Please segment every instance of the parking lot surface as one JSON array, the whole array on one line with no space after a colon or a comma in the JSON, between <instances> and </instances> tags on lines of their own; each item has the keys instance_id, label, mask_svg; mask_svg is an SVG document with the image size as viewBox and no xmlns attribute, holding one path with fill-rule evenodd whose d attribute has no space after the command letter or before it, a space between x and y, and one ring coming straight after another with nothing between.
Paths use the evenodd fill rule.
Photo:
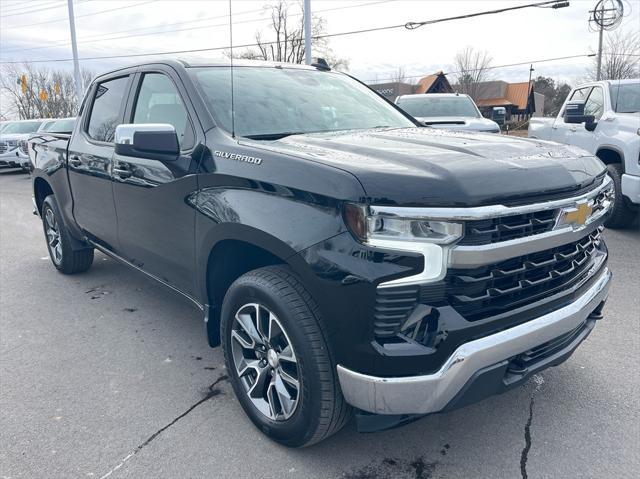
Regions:
<instances>
[{"instance_id":1,"label":"parking lot surface","mask_svg":"<svg viewBox=\"0 0 640 479\"><path fill-rule=\"evenodd\" d=\"M430 416L399 429L373 434L357 434L353 421L334 437L309 449L291 450L272 442L257 431L241 410L226 379L221 350L207 347L201 313L182 297L99 253L90 272L74 276L60 275L50 263L39 219L31 214L31 193L28 175L0 169L0 478L198 478L202 477L265 478L556 478L635 478L640 467L639 361L640 353L640 231L605 231L614 278L604 319L572 357L561 366L544 371L523 387L455 412Z\"/></svg>"}]
</instances>

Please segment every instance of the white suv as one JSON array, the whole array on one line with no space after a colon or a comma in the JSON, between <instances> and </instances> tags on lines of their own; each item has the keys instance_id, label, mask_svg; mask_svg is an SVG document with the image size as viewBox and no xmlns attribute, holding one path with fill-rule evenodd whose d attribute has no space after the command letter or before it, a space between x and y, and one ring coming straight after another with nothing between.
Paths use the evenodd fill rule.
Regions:
<instances>
[{"instance_id":1,"label":"white suv","mask_svg":"<svg viewBox=\"0 0 640 479\"><path fill-rule=\"evenodd\" d=\"M38 119L29 120L13 121L3 126L2 132L0 134L0 166L28 168L29 162L28 152L24 151L24 145L21 149L21 140L26 140L34 133L38 131L46 120Z\"/></svg>"}]
</instances>

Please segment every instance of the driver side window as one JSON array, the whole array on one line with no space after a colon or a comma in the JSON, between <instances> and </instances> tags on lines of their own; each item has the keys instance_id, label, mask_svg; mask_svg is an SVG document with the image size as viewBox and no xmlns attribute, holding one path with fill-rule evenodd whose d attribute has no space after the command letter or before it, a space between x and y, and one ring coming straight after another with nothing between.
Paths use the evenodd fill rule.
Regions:
<instances>
[{"instance_id":1,"label":"driver side window","mask_svg":"<svg viewBox=\"0 0 640 479\"><path fill-rule=\"evenodd\" d=\"M603 92L601 87L594 87L589 96L586 102L585 107L585 115L593 115L597 121L600 119L604 111L604 97Z\"/></svg>"},{"instance_id":2,"label":"driver side window","mask_svg":"<svg viewBox=\"0 0 640 479\"><path fill-rule=\"evenodd\" d=\"M575 90L571 96L567 101L585 101L591 88L592 87L586 87ZM564 118L564 107L560 115Z\"/></svg>"},{"instance_id":3,"label":"driver side window","mask_svg":"<svg viewBox=\"0 0 640 479\"><path fill-rule=\"evenodd\" d=\"M145 73L143 78L136 101L132 123L158 123L171 124L175 128L181 150L191 149L194 145L194 133L190 123L188 113L177 89L173 83L166 75L159 73Z\"/></svg>"}]
</instances>

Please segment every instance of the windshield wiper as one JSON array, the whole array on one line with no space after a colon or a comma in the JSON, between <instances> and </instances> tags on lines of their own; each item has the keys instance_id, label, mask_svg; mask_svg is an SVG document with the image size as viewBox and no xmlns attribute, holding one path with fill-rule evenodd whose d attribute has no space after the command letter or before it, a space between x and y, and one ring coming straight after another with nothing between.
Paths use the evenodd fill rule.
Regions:
<instances>
[{"instance_id":1,"label":"windshield wiper","mask_svg":"<svg viewBox=\"0 0 640 479\"><path fill-rule=\"evenodd\" d=\"M242 135L246 138L257 140L276 140L284 138L289 136L305 134L307 132L281 132L279 133L260 134L248 135Z\"/></svg>"}]
</instances>

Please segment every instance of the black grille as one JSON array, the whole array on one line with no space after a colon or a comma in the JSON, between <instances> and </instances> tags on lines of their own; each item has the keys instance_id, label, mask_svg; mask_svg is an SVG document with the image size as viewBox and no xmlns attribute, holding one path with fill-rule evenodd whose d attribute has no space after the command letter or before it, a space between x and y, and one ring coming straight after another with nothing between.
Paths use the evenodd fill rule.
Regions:
<instances>
[{"instance_id":1,"label":"black grille","mask_svg":"<svg viewBox=\"0 0 640 479\"><path fill-rule=\"evenodd\" d=\"M522 353L515 357L510 362L508 372L512 374L524 374L529 369L567 347L570 344L587 328L588 323L585 321L571 331Z\"/></svg>"},{"instance_id":2,"label":"black grille","mask_svg":"<svg viewBox=\"0 0 640 479\"><path fill-rule=\"evenodd\" d=\"M0 153L2 153L6 152L8 148L6 143L4 142L0 142Z\"/></svg>"},{"instance_id":3,"label":"black grille","mask_svg":"<svg viewBox=\"0 0 640 479\"><path fill-rule=\"evenodd\" d=\"M578 241L548 250L515 258L499 263L471 270L450 270L446 280L446 299L460 314L470 321L484 319L533 302L537 300L569 288L587 276L586 272L593 266L600 241L601 228Z\"/></svg>"},{"instance_id":4,"label":"black grille","mask_svg":"<svg viewBox=\"0 0 640 479\"><path fill-rule=\"evenodd\" d=\"M606 190L601 192L594 198L592 206L593 209L592 214L595 214L600 211L606 208L611 200L610 196L614 193L612 189L610 190Z\"/></svg>"},{"instance_id":5,"label":"black grille","mask_svg":"<svg viewBox=\"0 0 640 479\"><path fill-rule=\"evenodd\" d=\"M465 225L465 234L459 243L461 245L483 245L525 237L550 231L553 229L558 211L557 209L538 211L530 213L499 217L489 219L468 221Z\"/></svg>"},{"instance_id":6,"label":"black grille","mask_svg":"<svg viewBox=\"0 0 640 479\"><path fill-rule=\"evenodd\" d=\"M419 288L411 286L409 287L387 288L379 289L377 293L374 317L374 332L377 337L382 338L386 338L394 336L402 322L405 320L418 303L418 296Z\"/></svg>"},{"instance_id":7,"label":"black grille","mask_svg":"<svg viewBox=\"0 0 640 479\"><path fill-rule=\"evenodd\" d=\"M473 269L450 269L444 280L426 285L385 288L378 289L376 299L374 318L374 333L377 338L387 340L395 337L419 305L427 305L437 307L450 305L469 322L500 316L518 308L530 305L564 291L581 287L592 277L596 267L601 267L605 258L600 239L602 228L598 228L590 234L575 242L544 251L510 259L502 262Z\"/></svg>"}]
</instances>

